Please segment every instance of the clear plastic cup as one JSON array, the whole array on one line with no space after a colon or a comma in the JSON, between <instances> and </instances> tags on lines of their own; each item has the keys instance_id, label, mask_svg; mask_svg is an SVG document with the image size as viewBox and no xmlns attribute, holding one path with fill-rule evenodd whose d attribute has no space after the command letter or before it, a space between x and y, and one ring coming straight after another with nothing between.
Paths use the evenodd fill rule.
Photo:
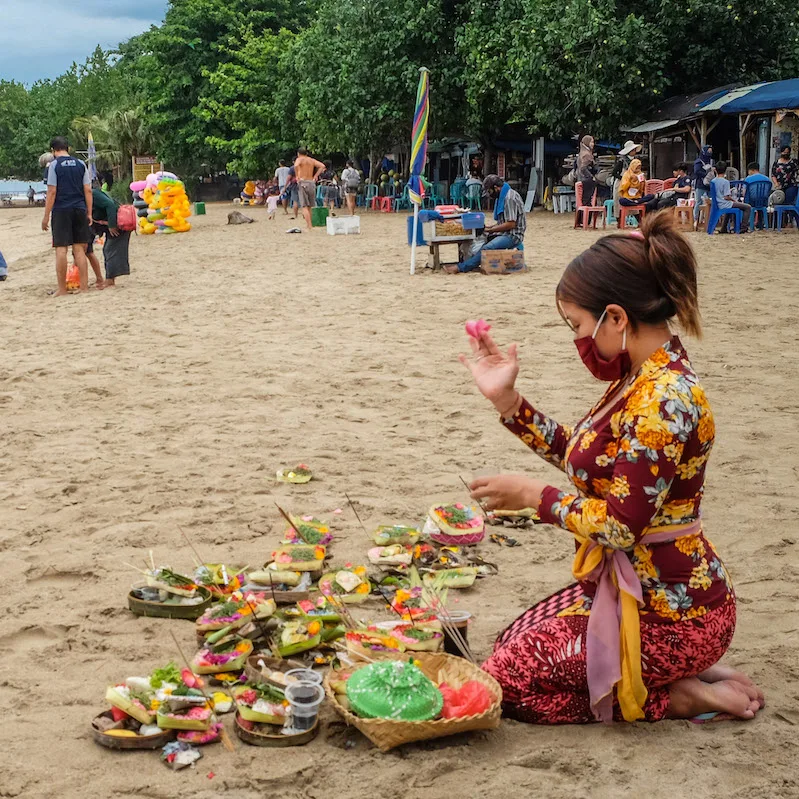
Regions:
<instances>
[{"instance_id":1,"label":"clear plastic cup","mask_svg":"<svg viewBox=\"0 0 799 799\"><path fill-rule=\"evenodd\" d=\"M297 733L311 730L316 722L320 706L324 698L324 689L318 683L302 682L295 682L289 684L285 690L285 696L289 703L292 717L292 727Z\"/></svg>"},{"instance_id":2,"label":"clear plastic cup","mask_svg":"<svg viewBox=\"0 0 799 799\"><path fill-rule=\"evenodd\" d=\"M301 669L293 669L285 672L285 676L287 684L294 682L305 682L320 685L322 684L323 680L322 674L309 669L299 668Z\"/></svg>"},{"instance_id":3,"label":"clear plastic cup","mask_svg":"<svg viewBox=\"0 0 799 799\"><path fill-rule=\"evenodd\" d=\"M442 614L446 622L457 630L464 642L468 644L468 626L472 617L471 613L467 611L450 610ZM444 651L449 654L462 657L463 653L457 643L445 628L444 633Z\"/></svg>"}]
</instances>

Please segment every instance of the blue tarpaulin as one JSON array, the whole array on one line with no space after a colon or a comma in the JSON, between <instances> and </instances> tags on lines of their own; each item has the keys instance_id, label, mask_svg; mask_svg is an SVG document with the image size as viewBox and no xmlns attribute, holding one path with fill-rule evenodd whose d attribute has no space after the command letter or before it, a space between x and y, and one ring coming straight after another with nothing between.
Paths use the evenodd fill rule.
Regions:
<instances>
[{"instance_id":1,"label":"blue tarpaulin","mask_svg":"<svg viewBox=\"0 0 799 799\"><path fill-rule=\"evenodd\" d=\"M782 109L792 109L799 108L799 78L768 83L722 106L720 110L724 113L744 113Z\"/></svg>"}]
</instances>

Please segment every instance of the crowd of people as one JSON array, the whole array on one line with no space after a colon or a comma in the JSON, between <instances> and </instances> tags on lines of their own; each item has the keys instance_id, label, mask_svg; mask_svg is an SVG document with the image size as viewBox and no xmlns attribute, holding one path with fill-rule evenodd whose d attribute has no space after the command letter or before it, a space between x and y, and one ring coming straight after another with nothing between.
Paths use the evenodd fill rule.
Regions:
<instances>
[{"instance_id":1,"label":"crowd of people","mask_svg":"<svg viewBox=\"0 0 799 799\"><path fill-rule=\"evenodd\" d=\"M741 232L748 232L752 205L745 201L752 183L770 182L773 190L768 199L768 205L795 205L799 188L799 161L792 156L790 147L783 147L773 165L770 179L761 172L759 162L749 162L741 191L734 191L728 176L728 165L726 161L714 161L712 145L703 146L693 163L678 163L673 166L673 186L658 193L646 192L647 179L640 156L643 146L628 140L619 152L609 181L600 180L594 152L595 144L593 137L586 135L581 139L574 172L575 186L579 183L583 205L600 205L612 194L616 217L625 207L644 206L648 212L669 207L693 197L694 231L699 228L702 208L714 202L720 211L738 210L742 212ZM765 226L764 213L760 210L756 227L762 230ZM721 232L727 232L732 219L725 215Z\"/></svg>"}]
</instances>

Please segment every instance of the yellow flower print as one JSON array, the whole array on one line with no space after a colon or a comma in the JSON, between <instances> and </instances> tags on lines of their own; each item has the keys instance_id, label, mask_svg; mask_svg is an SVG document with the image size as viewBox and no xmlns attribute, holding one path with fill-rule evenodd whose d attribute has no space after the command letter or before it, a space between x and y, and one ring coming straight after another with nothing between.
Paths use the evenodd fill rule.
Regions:
<instances>
[{"instance_id":1,"label":"yellow flower print","mask_svg":"<svg viewBox=\"0 0 799 799\"><path fill-rule=\"evenodd\" d=\"M597 431L588 431L582 438L579 445L579 450L584 451L588 450L593 443L597 436Z\"/></svg>"},{"instance_id":2,"label":"yellow flower print","mask_svg":"<svg viewBox=\"0 0 799 799\"><path fill-rule=\"evenodd\" d=\"M598 537L598 540L605 543L612 548L626 550L632 549L635 544L635 537L628 527L611 516L608 516L604 525L605 529Z\"/></svg>"},{"instance_id":3,"label":"yellow flower print","mask_svg":"<svg viewBox=\"0 0 799 799\"><path fill-rule=\"evenodd\" d=\"M605 455L611 458L616 458L618 454L619 449L618 445L615 441L611 441L606 445L605 450Z\"/></svg>"},{"instance_id":4,"label":"yellow flower print","mask_svg":"<svg viewBox=\"0 0 799 799\"><path fill-rule=\"evenodd\" d=\"M610 494L622 501L630 495L630 485L626 476L624 475L618 475L614 477L610 490Z\"/></svg>"},{"instance_id":5,"label":"yellow flower print","mask_svg":"<svg viewBox=\"0 0 799 799\"><path fill-rule=\"evenodd\" d=\"M692 608L688 609L684 616L684 619L689 620L695 618L701 617L707 614L708 610L707 606L698 606L700 607Z\"/></svg>"},{"instance_id":6,"label":"yellow flower print","mask_svg":"<svg viewBox=\"0 0 799 799\"><path fill-rule=\"evenodd\" d=\"M686 523L694 520L694 513L695 501L693 498L686 500L675 500L663 504L657 517L667 523L677 524Z\"/></svg>"},{"instance_id":7,"label":"yellow flower print","mask_svg":"<svg viewBox=\"0 0 799 799\"><path fill-rule=\"evenodd\" d=\"M659 575L653 563L651 549L645 545L640 543L635 546L631 560L635 571L639 580L650 579L658 579Z\"/></svg>"},{"instance_id":8,"label":"yellow flower print","mask_svg":"<svg viewBox=\"0 0 799 799\"><path fill-rule=\"evenodd\" d=\"M591 481L595 494L603 498L606 498L611 488L611 479L595 479Z\"/></svg>"},{"instance_id":9,"label":"yellow flower print","mask_svg":"<svg viewBox=\"0 0 799 799\"><path fill-rule=\"evenodd\" d=\"M707 459L706 455L690 458L688 462L679 464L676 470L678 476L684 480L689 480L696 476L699 470L705 463Z\"/></svg>"},{"instance_id":10,"label":"yellow flower print","mask_svg":"<svg viewBox=\"0 0 799 799\"><path fill-rule=\"evenodd\" d=\"M713 440L715 436L715 426L713 416L708 409L700 418L698 428L698 434L700 442L703 444Z\"/></svg>"},{"instance_id":11,"label":"yellow flower print","mask_svg":"<svg viewBox=\"0 0 799 799\"><path fill-rule=\"evenodd\" d=\"M631 442L629 438L624 438L621 442L620 447L623 452L630 452L632 448Z\"/></svg>"},{"instance_id":12,"label":"yellow flower print","mask_svg":"<svg viewBox=\"0 0 799 799\"><path fill-rule=\"evenodd\" d=\"M663 453L667 460L677 463L681 458L685 446L681 443L674 443L666 445L663 449Z\"/></svg>"},{"instance_id":13,"label":"yellow flower print","mask_svg":"<svg viewBox=\"0 0 799 799\"><path fill-rule=\"evenodd\" d=\"M575 512L567 514L565 522L567 529L579 537L586 538L596 534L604 528L607 515L607 504L602 500L589 499L582 502L579 513Z\"/></svg>"},{"instance_id":14,"label":"yellow flower print","mask_svg":"<svg viewBox=\"0 0 799 799\"><path fill-rule=\"evenodd\" d=\"M654 612L660 616L676 621L680 621L680 616L679 612L672 610L669 604L664 591L662 590L655 592L650 592L650 604Z\"/></svg>"},{"instance_id":15,"label":"yellow flower print","mask_svg":"<svg viewBox=\"0 0 799 799\"><path fill-rule=\"evenodd\" d=\"M668 365L670 363L670 359L669 355L665 350L661 348L656 351L648 360L649 363L660 367Z\"/></svg>"},{"instance_id":16,"label":"yellow flower print","mask_svg":"<svg viewBox=\"0 0 799 799\"><path fill-rule=\"evenodd\" d=\"M558 617L575 616L585 616L590 615L590 609L585 606L585 599L581 598L569 607L565 609L557 614Z\"/></svg>"},{"instance_id":17,"label":"yellow flower print","mask_svg":"<svg viewBox=\"0 0 799 799\"><path fill-rule=\"evenodd\" d=\"M709 405L704 390L699 386L695 385L691 387L691 392L693 404L704 410L709 410Z\"/></svg>"},{"instance_id":18,"label":"yellow flower print","mask_svg":"<svg viewBox=\"0 0 799 799\"><path fill-rule=\"evenodd\" d=\"M706 552L703 540L699 535L688 535L676 539L674 543L678 551L687 556L691 557L695 556L703 558Z\"/></svg>"},{"instance_id":19,"label":"yellow flower print","mask_svg":"<svg viewBox=\"0 0 799 799\"><path fill-rule=\"evenodd\" d=\"M649 465L649 469L650 473L654 476L657 476L659 473L659 469L657 465L655 464L651 464Z\"/></svg>"},{"instance_id":20,"label":"yellow flower print","mask_svg":"<svg viewBox=\"0 0 799 799\"><path fill-rule=\"evenodd\" d=\"M689 587L696 590L706 590L712 585L712 580L709 571L707 560L703 557L699 564L692 570L689 582Z\"/></svg>"},{"instance_id":21,"label":"yellow flower print","mask_svg":"<svg viewBox=\"0 0 799 799\"><path fill-rule=\"evenodd\" d=\"M669 430L667 421L658 414L652 414L639 419L635 429L636 435L641 444L649 449L656 450L660 450L668 444L672 442L673 436Z\"/></svg>"},{"instance_id":22,"label":"yellow flower print","mask_svg":"<svg viewBox=\"0 0 799 799\"><path fill-rule=\"evenodd\" d=\"M595 464L600 467L604 467L608 466L612 463L612 459L607 456L603 454L599 456L595 459Z\"/></svg>"}]
</instances>

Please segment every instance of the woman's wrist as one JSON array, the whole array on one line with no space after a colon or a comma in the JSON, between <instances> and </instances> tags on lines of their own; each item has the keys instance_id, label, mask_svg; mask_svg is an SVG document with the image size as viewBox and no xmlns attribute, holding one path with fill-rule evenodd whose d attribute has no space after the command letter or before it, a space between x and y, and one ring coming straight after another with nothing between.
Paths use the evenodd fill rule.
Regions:
<instances>
[{"instance_id":1,"label":"woman's wrist","mask_svg":"<svg viewBox=\"0 0 799 799\"><path fill-rule=\"evenodd\" d=\"M522 403L522 398L519 392L515 388L511 394L499 398L493 403L496 409L500 414L503 419L507 419L515 415Z\"/></svg>"}]
</instances>

